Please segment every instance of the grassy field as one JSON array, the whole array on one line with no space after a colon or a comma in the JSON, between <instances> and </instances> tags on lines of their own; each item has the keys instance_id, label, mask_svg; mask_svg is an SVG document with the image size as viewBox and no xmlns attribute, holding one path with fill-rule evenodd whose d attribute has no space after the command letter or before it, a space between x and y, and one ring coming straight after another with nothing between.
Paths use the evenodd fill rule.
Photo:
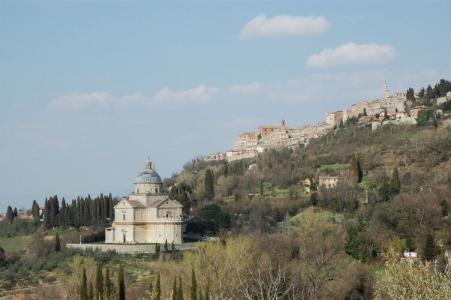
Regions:
<instances>
[{"instance_id":1,"label":"grassy field","mask_svg":"<svg viewBox=\"0 0 451 300\"><path fill-rule=\"evenodd\" d=\"M23 235L25 236L20 236L5 238L0 238L0 246L8 253L20 252L22 250L28 245L31 240L31 235Z\"/></svg>"}]
</instances>

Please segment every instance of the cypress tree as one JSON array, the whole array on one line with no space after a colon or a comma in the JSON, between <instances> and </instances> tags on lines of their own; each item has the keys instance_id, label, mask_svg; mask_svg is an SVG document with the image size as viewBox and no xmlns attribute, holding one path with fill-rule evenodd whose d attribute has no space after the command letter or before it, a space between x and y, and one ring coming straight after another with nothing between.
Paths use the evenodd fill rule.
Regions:
<instances>
[{"instance_id":1,"label":"cypress tree","mask_svg":"<svg viewBox=\"0 0 451 300\"><path fill-rule=\"evenodd\" d=\"M18 212L17 207L14 207L13 214L15 219L18 215Z\"/></svg>"},{"instance_id":2,"label":"cypress tree","mask_svg":"<svg viewBox=\"0 0 451 300\"><path fill-rule=\"evenodd\" d=\"M178 296L177 281L176 277L174 277L172 292L172 300L178 300Z\"/></svg>"},{"instance_id":3,"label":"cypress tree","mask_svg":"<svg viewBox=\"0 0 451 300\"><path fill-rule=\"evenodd\" d=\"M8 205L6 214L6 218L10 224L11 223L12 223L14 219L14 214L13 210L11 206L9 206Z\"/></svg>"},{"instance_id":4,"label":"cypress tree","mask_svg":"<svg viewBox=\"0 0 451 300\"><path fill-rule=\"evenodd\" d=\"M153 285L152 280L150 280L149 285L149 294L152 300L153 294Z\"/></svg>"},{"instance_id":5,"label":"cypress tree","mask_svg":"<svg viewBox=\"0 0 451 300\"><path fill-rule=\"evenodd\" d=\"M197 300L197 285L195 273L194 268L192 268L191 277L191 300Z\"/></svg>"},{"instance_id":6,"label":"cypress tree","mask_svg":"<svg viewBox=\"0 0 451 300\"><path fill-rule=\"evenodd\" d=\"M155 300L161 300L161 288L160 273L158 273L157 278L155 292Z\"/></svg>"},{"instance_id":7,"label":"cypress tree","mask_svg":"<svg viewBox=\"0 0 451 300\"><path fill-rule=\"evenodd\" d=\"M178 293L178 300L184 300L183 289L182 279L180 275L179 278L179 285L177 295Z\"/></svg>"},{"instance_id":8,"label":"cypress tree","mask_svg":"<svg viewBox=\"0 0 451 300\"><path fill-rule=\"evenodd\" d=\"M88 295L88 299L90 300L94 300L94 290L92 281L91 280L89 284Z\"/></svg>"},{"instance_id":9,"label":"cypress tree","mask_svg":"<svg viewBox=\"0 0 451 300\"><path fill-rule=\"evenodd\" d=\"M204 181L205 187L205 196L207 200L212 200L214 197L214 175L212 170L208 169L207 168L205 175L205 183Z\"/></svg>"},{"instance_id":10,"label":"cypress tree","mask_svg":"<svg viewBox=\"0 0 451 300\"><path fill-rule=\"evenodd\" d=\"M356 183L360 183L363 177L363 172L360 160L357 154L354 153L351 157L351 163L350 161L351 167L352 176Z\"/></svg>"},{"instance_id":11,"label":"cypress tree","mask_svg":"<svg viewBox=\"0 0 451 300\"><path fill-rule=\"evenodd\" d=\"M428 233L426 237L426 239L424 249L424 256L426 261L432 260L436 255L436 247L434 239L432 234L430 233Z\"/></svg>"},{"instance_id":12,"label":"cypress tree","mask_svg":"<svg viewBox=\"0 0 451 300\"><path fill-rule=\"evenodd\" d=\"M61 249L61 243L59 235L59 234L57 231L55 238L54 250L55 252L59 252Z\"/></svg>"},{"instance_id":13,"label":"cypress tree","mask_svg":"<svg viewBox=\"0 0 451 300\"><path fill-rule=\"evenodd\" d=\"M83 269L81 282L80 289L80 300L88 300L87 280L86 275L86 270L84 267Z\"/></svg>"},{"instance_id":14,"label":"cypress tree","mask_svg":"<svg viewBox=\"0 0 451 300\"><path fill-rule=\"evenodd\" d=\"M103 286L105 299L109 300L111 296L111 288L110 273L108 267L105 271L105 274L103 278L104 280Z\"/></svg>"},{"instance_id":15,"label":"cypress tree","mask_svg":"<svg viewBox=\"0 0 451 300\"><path fill-rule=\"evenodd\" d=\"M33 200L32 207L32 212L33 218L39 218L39 206L36 201L37 200Z\"/></svg>"},{"instance_id":16,"label":"cypress tree","mask_svg":"<svg viewBox=\"0 0 451 300\"><path fill-rule=\"evenodd\" d=\"M209 280L207 280L207 287L206 285L204 300L210 300L210 289Z\"/></svg>"},{"instance_id":17,"label":"cypress tree","mask_svg":"<svg viewBox=\"0 0 451 300\"><path fill-rule=\"evenodd\" d=\"M390 185L392 192L392 193L397 194L400 192L401 185L399 177L398 169L395 167L392 174L392 177Z\"/></svg>"},{"instance_id":18,"label":"cypress tree","mask_svg":"<svg viewBox=\"0 0 451 300\"><path fill-rule=\"evenodd\" d=\"M443 199L440 203L442 214L443 218L444 217L448 216L448 212L449 208L448 201L445 199Z\"/></svg>"},{"instance_id":19,"label":"cypress tree","mask_svg":"<svg viewBox=\"0 0 451 300\"><path fill-rule=\"evenodd\" d=\"M123 268L121 267L118 273L117 283L118 287L118 300L125 300L125 282L124 277Z\"/></svg>"},{"instance_id":20,"label":"cypress tree","mask_svg":"<svg viewBox=\"0 0 451 300\"><path fill-rule=\"evenodd\" d=\"M96 274L96 278L95 295L95 299L98 300L102 300L104 295L103 281L103 277L101 265L99 264L97 265Z\"/></svg>"}]
</instances>

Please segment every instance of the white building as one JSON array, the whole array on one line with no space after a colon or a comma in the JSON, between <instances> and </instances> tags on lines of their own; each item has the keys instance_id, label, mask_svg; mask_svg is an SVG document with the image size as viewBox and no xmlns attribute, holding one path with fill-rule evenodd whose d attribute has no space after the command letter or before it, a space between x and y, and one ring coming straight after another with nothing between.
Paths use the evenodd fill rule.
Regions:
<instances>
[{"instance_id":1,"label":"white building","mask_svg":"<svg viewBox=\"0 0 451 300\"><path fill-rule=\"evenodd\" d=\"M161 178L155 170L150 160L146 160L144 171L139 173L134 184L134 192L121 200L114 207L115 219L111 227L106 229L105 235L106 239L105 243L169 243L180 244L183 242L182 233L182 205L178 202L169 198L168 196L162 193L162 188L163 184Z\"/></svg>"}]
</instances>

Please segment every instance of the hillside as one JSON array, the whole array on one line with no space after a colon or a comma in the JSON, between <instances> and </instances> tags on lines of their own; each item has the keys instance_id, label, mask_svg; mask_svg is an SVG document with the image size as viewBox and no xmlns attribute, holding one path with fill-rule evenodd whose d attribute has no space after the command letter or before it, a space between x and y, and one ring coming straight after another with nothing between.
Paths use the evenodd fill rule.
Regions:
<instances>
[{"instance_id":1,"label":"hillside","mask_svg":"<svg viewBox=\"0 0 451 300\"><path fill-rule=\"evenodd\" d=\"M115 278L121 277L120 268L124 269L127 299L169 299L176 289L187 297L194 293L201 299L329 299L416 298L439 298L451 291L448 254L451 247L451 221L448 211L451 199L451 120L439 120L437 126L383 126L374 131L368 126L352 124L336 129L300 148L267 151L255 158L230 162L208 162L196 159L186 164L182 172L165 181L165 186L171 197L184 204L188 234L193 237L201 235L220 237L220 241L199 242L199 251L188 252L166 251L150 256L135 256L75 251L63 247L66 242L77 242L81 233L84 240L100 240L108 210L98 208L97 213L81 218L75 208L96 206L107 208L112 201L82 199L67 208L64 220L60 217L45 222L17 220L1 223L0 250L0 295L28 293L53 298L78 299L83 280L82 271L86 270L87 282L95 284L100 272L115 282L107 284L112 292L106 299L112 299L119 288ZM338 179L337 186L329 188L319 185L319 176L331 176ZM403 256L404 251L416 252L418 256L413 267ZM311 179L310 193L304 186L304 179ZM56 200L53 196L48 202L49 211ZM436 289L423 288L432 281ZM57 250L56 241L60 239L62 248Z\"/></svg>"}]
</instances>

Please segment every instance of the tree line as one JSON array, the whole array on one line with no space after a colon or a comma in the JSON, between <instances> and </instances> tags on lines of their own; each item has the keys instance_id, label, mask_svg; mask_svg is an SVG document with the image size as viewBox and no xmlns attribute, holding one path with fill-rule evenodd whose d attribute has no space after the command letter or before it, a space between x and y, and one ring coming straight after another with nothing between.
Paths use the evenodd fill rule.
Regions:
<instances>
[{"instance_id":1,"label":"tree line","mask_svg":"<svg viewBox=\"0 0 451 300\"><path fill-rule=\"evenodd\" d=\"M114 211L113 206L115 204L111 194L107 195L100 194L100 196L93 198L89 195L86 197L78 197L68 204L63 197L60 203L57 195L55 195L45 200L43 215L43 226L47 228L62 226L70 226L75 227L95 225L105 224L114 219Z\"/></svg>"}]
</instances>

